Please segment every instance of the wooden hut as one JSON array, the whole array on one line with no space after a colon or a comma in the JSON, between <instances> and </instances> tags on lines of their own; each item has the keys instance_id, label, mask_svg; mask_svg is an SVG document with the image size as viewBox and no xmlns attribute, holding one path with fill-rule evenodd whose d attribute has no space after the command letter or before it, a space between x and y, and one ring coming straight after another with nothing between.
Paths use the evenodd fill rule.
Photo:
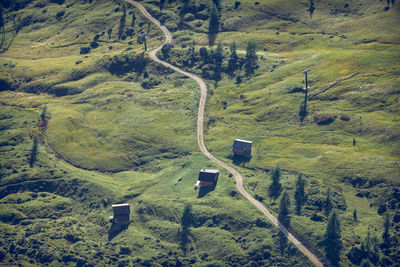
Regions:
<instances>
[{"instance_id":1,"label":"wooden hut","mask_svg":"<svg viewBox=\"0 0 400 267\"><path fill-rule=\"evenodd\" d=\"M113 218L113 222L119 225L127 225L129 224L130 206L128 203L123 203L125 204L116 204L112 205L113 213L114 214Z\"/></svg>"},{"instance_id":2,"label":"wooden hut","mask_svg":"<svg viewBox=\"0 0 400 267\"><path fill-rule=\"evenodd\" d=\"M197 185L196 183L195 188L205 186L214 186L218 178L219 174L219 170L209 169L201 169L199 173Z\"/></svg>"},{"instance_id":3,"label":"wooden hut","mask_svg":"<svg viewBox=\"0 0 400 267\"><path fill-rule=\"evenodd\" d=\"M252 141L243 140L239 139L235 139L233 145L233 154L236 155L247 157L251 157L251 153Z\"/></svg>"}]
</instances>

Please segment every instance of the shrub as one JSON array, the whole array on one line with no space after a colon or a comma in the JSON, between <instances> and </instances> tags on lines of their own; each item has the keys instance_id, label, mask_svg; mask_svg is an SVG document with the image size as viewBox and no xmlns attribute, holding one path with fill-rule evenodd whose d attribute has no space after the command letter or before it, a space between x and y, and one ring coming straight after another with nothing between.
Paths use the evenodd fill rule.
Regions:
<instances>
[{"instance_id":1,"label":"shrub","mask_svg":"<svg viewBox=\"0 0 400 267\"><path fill-rule=\"evenodd\" d=\"M89 47L81 47L80 50L80 54L88 54L90 52L91 48Z\"/></svg>"}]
</instances>

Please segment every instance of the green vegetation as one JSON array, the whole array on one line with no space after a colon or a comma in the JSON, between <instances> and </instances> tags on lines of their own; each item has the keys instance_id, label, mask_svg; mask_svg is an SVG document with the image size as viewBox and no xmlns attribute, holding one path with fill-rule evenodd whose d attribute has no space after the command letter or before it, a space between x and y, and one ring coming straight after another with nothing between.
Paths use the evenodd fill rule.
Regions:
<instances>
[{"instance_id":1,"label":"green vegetation","mask_svg":"<svg viewBox=\"0 0 400 267\"><path fill-rule=\"evenodd\" d=\"M142 265L261 265L310 266L308 260L252 206L240 196L231 177L222 170L216 189L201 197L193 188L199 170L204 167L217 168L198 152L196 140L196 121L199 92L195 82L150 61L137 39L139 33L146 33L148 49L160 46L164 39L162 32L144 18L140 11L121 1L79 1L17 0L1 2L5 37L1 42L0 71L0 262L4 265ZM205 121L205 144L214 155L229 164L234 164L243 176L246 189L278 217L283 196L294 197L294 208L287 208L290 218L290 230L323 259L327 253L334 263L345 266L369 264L392 266L399 262L400 185L399 174L399 68L399 3L373 0L359 1L257 1L208 1L145 1L140 2L172 31L175 45L159 56L206 79L209 89ZM130 226L116 235L109 234L108 216L112 215L111 204L127 202L133 207ZM253 141L252 159L238 163L232 161L231 146L235 137ZM214 46L209 46L210 5L215 5L219 25ZM270 197L270 191L276 166L280 166L278 197ZM191 223L185 224L182 220L185 208L191 206ZM34 165L29 167L35 136L37 140ZM303 72L309 68L307 99ZM330 216L325 215L327 198L330 203ZM340 220L340 231L332 217Z\"/></svg>"},{"instance_id":2,"label":"green vegetation","mask_svg":"<svg viewBox=\"0 0 400 267\"><path fill-rule=\"evenodd\" d=\"M326 256L334 266L338 266L340 259L340 250L342 249L341 232L341 224L339 216L335 210L331 215L328 220L326 232Z\"/></svg>"},{"instance_id":3,"label":"green vegetation","mask_svg":"<svg viewBox=\"0 0 400 267\"><path fill-rule=\"evenodd\" d=\"M279 166L276 166L271 172L271 178L272 182L269 188L269 196L274 199L277 199L280 195L282 190L282 186L280 182L281 172Z\"/></svg>"},{"instance_id":4,"label":"green vegetation","mask_svg":"<svg viewBox=\"0 0 400 267\"><path fill-rule=\"evenodd\" d=\"M294 198L295 196L296 208L296 213L297 215L301 215L301 208L303 204L304 204L306 199L305 196L305 181L302 176L302 174L299 174L296 183L296 188Z\"/></svg>"}]
</instances>

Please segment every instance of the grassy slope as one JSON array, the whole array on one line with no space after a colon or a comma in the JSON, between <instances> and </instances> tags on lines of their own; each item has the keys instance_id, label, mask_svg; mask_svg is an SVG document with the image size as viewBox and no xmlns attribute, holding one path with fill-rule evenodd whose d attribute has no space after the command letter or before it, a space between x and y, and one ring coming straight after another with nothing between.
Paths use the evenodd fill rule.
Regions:
<instances>
[{"instance_id":1,"label":"grassy slope","mask_svg":"<svg viewBox=\"0 0 400 267\"><path fill-rule=\"evenodd\" d=\"M28 7L15 13L22 17L32 13L47 20L42 24L35 23L23 28L8 51L2 54L1 76L22 91L68 89L81 94L58 97L52 95L2 92L2 126L1 193L7 195L1 200L2 238L15 241L15 250L6 242L1 245L7 253L5 262L45 261L47 251L55 255L53 265L60 260L71 265L83 258L90 262L109 264L147 260L160 263L181 260L209 263L263 261L271 265L280 263L304 266L306 260L293 249L280 255L278 233L267 224L263 229L254 225L259 213L239 197L230 197L235 186L226 173L222 173L216 190L199 199L191 187L195 182L198 169L208 166L208 161L197 152L195 141L195 117L198 94L194 83L151 65L147 68L150 75L158 75L163 84L147 91L140 86L143 78L134 72L118 78L106 71L99 62L104 55L117 55L130 47L135 53L143 50L134 40L115 41L121 12L113 12L117 4L106 1L95 4L79 4L66 8L73 0L60 5L47 3L45 8L34 7L36 2ZM336 9L342 10L341 3L332 1L332 6L319 2L313 18L309 20L304 3L288 1L263 1L256 7L252 1L243 1L239 9L234 11L232 1L222 1L222 17L226 31L217 37L226 45L235 39L242 56L248 39L256 40L259 49L260 65L255 76L238 86L226 77L213 90L207 113L217 119L215 123L208 125L207 145L213 153L229 162L231 141L238 137L255 141L254 157L242 170L249 190L262 197L273 212L277 212L277 203L265 197L270 180L264 170L279 164L282 168L307 174L309 200L323 198L328 185L333 186L335 205L344 204L347 210L342 210L344 248L342 258L343 264L350 264L344 254L366 234L368 225L378 230L372 233L381 236L383 219L377 219L376 208L390 195L393 184L398 184L398 69L398 27L395 10L384 11L381 3L374 1L350 5L350 12L333 14ZM126 200L134 205L133 222L129 228L109 241L107 237L109 204ZM338 80L359 72L358 76L338 84L309 102L309 115L303 126L299 127L298 116L299 105L303 97L301 93L288 93L295 87L304 86L302 70L309 67L312 81L310 95L319 92ZM302 216L292 215L292 227L316 247L323 238L325 222L315 222L308 219L319 209L309 203ZM46 147L39 145L38 163L29 168L27 159L31 145L29 133L34 126L41 108L46 104L51 118L48 126ZM188 202L193 203L196 227L191 229L189 250L185 256L179 246L179 223L183 205ZM190 44L193 37L199 45L207 45L207 21L197 28L194 21L186 23L194 29L174 32L179 46ZM342 180L346 177L386 181L377 187L358 190ZM87 56L78 54L80 47L89 45L93 37L111 27L113 38L101 37L100 47L92 50ZM338 115L335 122L326 126L319 126L312 122L316 114ZM174 29L178 17L175 4L167 5L163 13L170 15L165 24ZM286 171L282 179L283 187L291 192L294 188L295 174ZM81 170L57 159L56 155L82 168L112 171L124 171L112 174ZM152 48L159 44L160 32L153 29L149 44ZM383 200L376 197L370 199L355 197L358 191L384 196ZM83 240L73 244L65 238L69 232ZM358 210L360 222L355 224L351 219L354 207ZM121 246L133 249L132 255L119 254ZM47 217L43 218L43 203L51 203ZM54 17L60 10L67 10L62 20L57 21ZM23 184L20 194L9 183ZM20 249L27 249L29 257L16 255ZM155 12L159 9L151 1L147 6ZM344 114L350 116L350 121L341 121L339 117ZM137 25L144 19L136 10ZM352 147L352 137L357 137L357 147ZM175 181L182 176L182 182L175 186ZM46 243L37 249L35 242ZM81 34L81 24L88 25ZM171 251L171 257L161 257Z\"/></svg>"},{"instance_id":2,"label":"grassy slope","mask_svg":"<svg viewBox=\"0 0 400 267\"><path fill-rule=\"evenodd\" d=\"M343 241L342 260L345 265L350 264L345 255L353 245L358 244L366 235L368 228L377 229L372 232L379 238L383 231L383 218L377 214L377 209L389 205L391 215L398 213L398 207L388 203L397 201L393 198L399 185L399 98L398 94L399 78L399 32L398 5L386 11L383 4L378 1L364 1L360 3L350 3L347 9L340 1L318 2L312 21L308 16L306 2L280 1L261 1L257 6L251 1L243 1L238 10L233 10L233 2L223 2L221 15L226 31L219 34L217 40L225 46L226 57L230 56L227 47L234 39L242 56L249 39L257 42L260 67L253 76L239 85L234 84L234 80L224 76L215 88L210 85L213 92L208 107L209 123L207 127L206 143L209 149L219 157L231 162L231 145L234 138L254 140L253 157L242 172L248 171L247 188L265 199L264 203L277 212L277 204L267 197L269 175L263 172L279 164L281 168L306 174L310 199L302 216L293 216L292 227L315 246L321 248L326 222L313 222L309 218L321 209L312 204L314 200L323 200L328 186L334 191L336 204L343 219ZM176 64L181 64L190 57L185 46L190 46L193 38L200 47L207 45L206 27L195 29L196 33L185 31L178 31L174 33L179 45L173 51L173 56L181 55L179 59L169 58ZM293 89L304 87L304 75L301 71L310 67L309 115L301 127L298 115L300 104L304 98L303 93L292 93ZM313 121L320 116L332 116L336 120L328 125L318 125ZM295 177L283 178L283 187L293 193ZM360 223L352 222L352 211L358 209ZM371 194L367 199L354 196L366 193ZM357 141L356 147L351 144L354 136ZM196 66L190 70L201 74ZM348 116L350 121L341 120Z\"/></svg>"},{"instance_id":3,"label":"grassy slope","mask_svg":"<svg viewBox=\"0 0 400 267\"><path fill-rule=\"evenodd\" d=\"M40 1L33 1L24 9L12 12L19 18L32 14L45 21L41 23L32 23L21 30L8 50L1 55L2 77L15 91L1 91L1 136L0 225L1 244L0 253L2 264L64 265L73 266L87 263L109 265L127 264L144 265L149 262L174 265L178 260L186 264L197 262L201 265L232 263L244 264L253 261L282 262L302 266L308 261L292 247L294 258L288 259L279 253L277 230L261 220L256 224L257 212L239 197L231 197L235 185L226 173L222 173L217 189L200 198L192 186L196 182L198 170L204 167L214 167L196 150L195 121L198 93L194 83L151 64L146 68L150 76L160 75L162 84L147 90L141 87L142 74L128 73L120 77L112 75L103 68L100 60L106 55L117 55L128 51L141 52L143 47L130 39L119 41L115 38L121 11L113 11L119 5L105 0L95 4L67 1L61 5ZM110 227L107 218L111 213L110 204L126 201L133 205L132 222L129 228L114 237L107 234ZM194 227L190 228L188 251L185 255L180 246L180 218L185 203L193 203ZM89 45L95 35L111 27L114 35L109 41L106 35L100 38L100 46L86 55L79 55L80 47ZM32 168L28 164L32 144L31 137L36 132L42 136L37 155L37 159ZM38 117L45 104L47 108L48 126L44 136L37 127ZM152 29L148 43L151 48L159 44L162 37L159 31ZM60 88L67 88L69 95L57 97L53 94ZM54 15L63 10L67 11L61 20L55 20ZM144 20L136 10L136 28ZM184 178L178 185L174 185L179 176ZM88 25L81 34L81 25ZM104 173L89 169L112 171Z\"/></svg>"}]
</instances>

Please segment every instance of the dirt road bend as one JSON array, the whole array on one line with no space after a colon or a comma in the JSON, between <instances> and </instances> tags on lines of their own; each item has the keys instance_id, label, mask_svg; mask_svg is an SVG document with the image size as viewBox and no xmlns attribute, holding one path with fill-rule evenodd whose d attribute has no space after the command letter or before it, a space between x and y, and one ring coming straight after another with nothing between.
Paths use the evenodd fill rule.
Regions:
<instances>
[{"instance_id":1,"label":"dirt road bend","mask_svg":"<svg viewBox=\"0 0 400 267\"><path fill-rule=\"evenodd\" d=\"M203 128L205 106L207 95L207 87L204 81L196 75L185 71L175 66L161 60L157 56L157 52L161 49L164 44L168 44L172 43L172 37L168 29L153 17L148 12L140 3L132 0L124 0L127 2L137 7L141 12L164 32L166 40L163 45L148 52L151 59L194 80L199 84L201 93L198 112L197 127L197 138L199 147L203 154L218 165L231 173L234 177L236 181L236 186L239 192L261 211L276 227L278 227L299 250L308 257L311 262L316 266L322 267L323 265L315 255L310 251L296 238L281 224L279 222L276 217L269 212L263 204L251 196L243 187L243 179L240 173L232 167L214 157L207 149L204 143L204 133Z\"/></svg>"}]
</instances>

